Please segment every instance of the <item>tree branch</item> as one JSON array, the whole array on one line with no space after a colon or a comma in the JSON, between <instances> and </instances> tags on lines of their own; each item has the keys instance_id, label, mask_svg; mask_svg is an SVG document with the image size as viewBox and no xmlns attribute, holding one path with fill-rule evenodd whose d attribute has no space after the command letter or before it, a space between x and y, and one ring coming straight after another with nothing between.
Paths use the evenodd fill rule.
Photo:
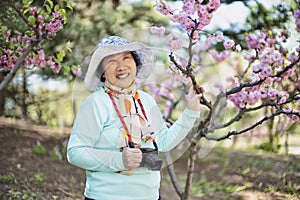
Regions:
<instances>
[{"instance_id":1,"label":"tree branch","mask_svg":"<svg viewBox=\"0 0 300 200\"><path fill-rule=\"evenodd\" d=\"M229 136L235 135L239 135L248 131L255 128L256 127L262 124L266 121L272 119L276 116L281 115L279 114L292 115L298 115L296 116L300 117L300 113L298 112L288 112L278 109L275 113L269 116L267 116L263 118L257 122L250 126L240 131L231 131L226 134L226 135L219 137L215 137L206 135L204 136L207 140L211 140L220 141L226 139L231 137Z\"/></svg>"},{"instance_id":2,"label":"tree branch","mask_svg":"<svg viewBox=\"0 0 300 200\"><path fill-rule=\"evenodd\" d=\"M228 95L236 93L242 90L243 88L248 87L252 87L258 85L262 83L266 80L266 78L262 78L264 79L261 79L255 82L250 83L250 82L242 84L241 85L230 90L226 92L226 96L228 96ZM270 77L281 77L281 75L282 75L290 69L299 62L300 62L300 56L297 60L286 67L281 71L276 74Z\"/></svg>"},{"instance_id":3,"label":"tree branch","mask_svg":"<svg viewBox=\"0 0 300 200\"><path fill-rule=\"evenodd\" d=\"M24 50L22 54L17 60L17 61L13 67L8 75L4 77L3 81L0 84L0 92L8 85L22 65L23 62L28 55L32 50L39 42L40 41L31 41L28 45Z\"/></svg>"}]
</instances>

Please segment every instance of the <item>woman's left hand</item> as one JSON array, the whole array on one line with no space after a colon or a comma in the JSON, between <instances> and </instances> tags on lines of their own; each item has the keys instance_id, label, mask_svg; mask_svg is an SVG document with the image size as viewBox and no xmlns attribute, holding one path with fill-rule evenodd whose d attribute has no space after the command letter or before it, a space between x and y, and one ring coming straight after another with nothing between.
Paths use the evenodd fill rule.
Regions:
<instances>
[{"instance_id":1,"label":"woman's left hand","mask_svg":"<svg viewBox=\"0 0 300 200\"><path fill-rule=\"evenodd\" d=\"M200 111L200 99L202 95L201 93L199 94L197 94L193 87L193 85L189 90L188 94L185 95L185 97L187 104L187 108L194 111Z\"/></svg>"}]
</instances>

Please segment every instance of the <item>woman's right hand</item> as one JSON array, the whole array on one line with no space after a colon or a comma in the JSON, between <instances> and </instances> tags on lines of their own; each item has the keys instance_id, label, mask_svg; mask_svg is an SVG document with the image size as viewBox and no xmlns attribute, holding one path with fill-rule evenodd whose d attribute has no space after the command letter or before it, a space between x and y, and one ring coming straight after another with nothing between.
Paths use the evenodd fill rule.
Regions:
<instances>
[{"instance_id":1,"label":"woman's right hand","mask_svg":"<svg viewBox=\"0 0 300 200\"><path fill-rule=\"evenodd\" d=\"M138 148L130 148L126 147L128 148L124 148L122 153L122 157L125 168L129 170L138 168L139 167L142 160L142 153L140 149Z\"/></svg>"}]
</instances>

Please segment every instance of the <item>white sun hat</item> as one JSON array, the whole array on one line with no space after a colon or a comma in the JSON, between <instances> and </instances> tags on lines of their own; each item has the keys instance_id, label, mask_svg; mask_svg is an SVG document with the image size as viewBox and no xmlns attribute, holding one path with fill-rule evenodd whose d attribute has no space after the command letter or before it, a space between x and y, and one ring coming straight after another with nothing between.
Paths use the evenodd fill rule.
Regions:
<instances>
[{"instance_id":1,"label":"white sun hat","mask_svg":"<svg viewBox=\"0 0 300 200\"><path fill-rule=\"evenodd\" d=\"M91 58L87 72L84 81L86 87L91 91L95 91L99 85L104 84L100 80L99 76L97 74L98 67L102 60L107 56L128 51L133 52L137 56L138 60L137 67L138 71L137 76L139 78L146 78L148 75L153 64L153 60L154 58L152 50L146 45L140 42L131 42L125 39L118 36L109 36L109 37L102 39L99 43Z\"/></svg>"}]
</instances>

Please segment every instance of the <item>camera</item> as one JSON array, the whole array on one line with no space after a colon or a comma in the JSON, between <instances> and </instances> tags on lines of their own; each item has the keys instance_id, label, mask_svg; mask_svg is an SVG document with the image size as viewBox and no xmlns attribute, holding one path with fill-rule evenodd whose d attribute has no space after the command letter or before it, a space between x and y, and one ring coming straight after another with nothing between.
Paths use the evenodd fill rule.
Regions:
<instances>
[{"instance_id":1,"label":"camera","mask_svg":"<svg viewBox=\"0 0 300 200\"><path fill-rule=\"evenodd\" d=\"M141 167L145 167L149 169L150 170L155 171L159 171L161 169L162 163L162 159L158 157L158 151L156 149L146 148L142 148L140 149L142 152L142 160L140 166Z\"/></svg>"}]
</instances>

